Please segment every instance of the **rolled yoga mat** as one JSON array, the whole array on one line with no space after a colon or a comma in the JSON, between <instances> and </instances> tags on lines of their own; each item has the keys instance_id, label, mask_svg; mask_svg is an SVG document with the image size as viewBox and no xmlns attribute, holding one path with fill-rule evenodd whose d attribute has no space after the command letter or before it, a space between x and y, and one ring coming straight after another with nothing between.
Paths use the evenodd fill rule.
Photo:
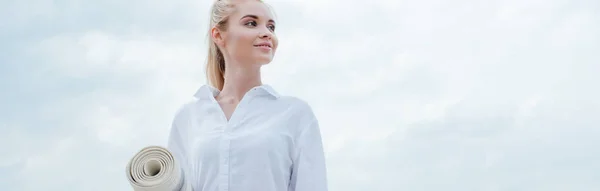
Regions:
<instances>
[{"instance_id":1,"label":"rolled yoga mat","mask_svg":"<svg viewBox=\"0 0 600 191\"><path fill-rule=\"evenodd\" d=\"M139 151L129 162L126 168L126 173L129 181L134 190L135 191L192 191L190 184L186 183L183 172L173 156L167 149L159 146L148 146Z\"/></svg>"}]
</instances>

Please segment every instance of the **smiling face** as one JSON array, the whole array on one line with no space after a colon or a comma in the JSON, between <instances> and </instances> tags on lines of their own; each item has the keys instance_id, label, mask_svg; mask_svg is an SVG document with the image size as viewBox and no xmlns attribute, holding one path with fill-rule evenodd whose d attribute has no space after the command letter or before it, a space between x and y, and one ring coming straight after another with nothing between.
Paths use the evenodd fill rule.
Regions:
<instances>
[{"instance_id":1,"label":"smiling face","mask_svg":"<svg viewBox=\"0 0 600 191\"><path fill-rule=\"evenodd\" d=\"M278 44L278 40L275 34L275 22L272 13L265 3L254 0L246 0L235 3L235 11L227 18L226 30L219 30L215 28L212 30L213 38L222 51L225 58L234 62L230 63L249 64L267 64L271 62L275 54Z\"/></svg>"}]
</instances>

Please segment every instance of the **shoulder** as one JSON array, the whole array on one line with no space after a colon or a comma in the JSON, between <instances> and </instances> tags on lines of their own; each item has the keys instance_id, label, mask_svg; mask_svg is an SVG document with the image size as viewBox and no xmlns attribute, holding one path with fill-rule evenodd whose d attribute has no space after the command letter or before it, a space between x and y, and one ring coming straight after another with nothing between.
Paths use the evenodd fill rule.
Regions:
<instances>
[{"instance_id":1,"label":"shoulder","mask_svg":"<svg viewBox=\"0 0 600 191\"><path fill-rule=\"evenodd\" d=\"M184 125L181 123L183 123L189 120L191 116L193 116L194 111L200 103L199 100L194 98L195 99L188 100L184 102L178 106L177 107L172 118L172 122L174 126Z\"/></svg>"},{"instance_id":2,"label":"shoulder","mask_svg":"<svg viewBox=\"0 0 600 191\"><path fill-rule=\"evenodd\" d=\"M314 118L315 116L313 109L309 103L307 101L297 97L291 96L283 96L279 97L280 101L286 105L288 110L295 114L299 115L299 117L307 117Z\"/></svg>"},{"instance_id":3,"label":"shoulder","mask_svg":"<svg viewBox=\"0 0 600 191\"><path fill-rule=\"evenodd\" d=\"M282 115L285 119L287 125L285 125L291 129L294 134L299 135L303 132L313 127L317 126L318 120L312 107L309 102L300 98L291 96L283 96L278 100L286 105L285 111Z\"/></svg>"},{"instance_id":4,"label":"shoulder","mask_svg":"<svg viewBox=\"0 0 600 191\"><path fill-rule=\"evenodd\" d=\"M285 102L289 104L288 113L292 115L286 117L286 127L288 127L292 134L294 144L303 145L307 143L305 142L311 140L320 139L320 132L319 121L311 104L305 100L296 97L288 96L284 96L286 97L281 97L281 101Z\"/></svg>"}]
</instances>

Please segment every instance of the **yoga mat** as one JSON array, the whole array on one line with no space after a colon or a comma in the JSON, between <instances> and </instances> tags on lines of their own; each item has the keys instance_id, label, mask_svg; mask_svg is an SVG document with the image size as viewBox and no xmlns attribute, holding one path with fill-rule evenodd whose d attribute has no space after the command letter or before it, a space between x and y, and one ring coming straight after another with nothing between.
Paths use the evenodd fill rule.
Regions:
<instances>
[{"instance_id":1,"label":"yoga mat","mask_svg":"<svg viewBox=\"0 0 600 191\"><path fill-rule=\"evenodd\" d=\"M128 179L134 191L192 191L190 183L186 183L183 172L173 156L166 148L158 146L149 146L142 149L134 155L127 165L126 172Z\"/></svg>"}]
</instances>

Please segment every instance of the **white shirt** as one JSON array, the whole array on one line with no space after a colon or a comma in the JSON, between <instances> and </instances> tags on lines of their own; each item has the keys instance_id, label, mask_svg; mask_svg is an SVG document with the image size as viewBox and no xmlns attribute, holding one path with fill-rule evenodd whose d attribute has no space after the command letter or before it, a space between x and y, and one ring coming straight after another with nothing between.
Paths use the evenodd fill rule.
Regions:
<instances>
[{"instance_id":1,"label":"white shirt","mask_svg":"<svg viewBox=\"0 0 600 191\"><path fill-rule=\"evenodd\" d=\"M168 148L173 154L183 170L185 181L190 183L194 191L327 191L326 167L321 135L317 119L309 105L300 99L288 96L281 96L268 85L257 86L246 93L228 121L215 98L220 91L208 85L203 85L195 94L195 100L182 106L175 116L169 137Z\"/></svg>"}]
</instances>

